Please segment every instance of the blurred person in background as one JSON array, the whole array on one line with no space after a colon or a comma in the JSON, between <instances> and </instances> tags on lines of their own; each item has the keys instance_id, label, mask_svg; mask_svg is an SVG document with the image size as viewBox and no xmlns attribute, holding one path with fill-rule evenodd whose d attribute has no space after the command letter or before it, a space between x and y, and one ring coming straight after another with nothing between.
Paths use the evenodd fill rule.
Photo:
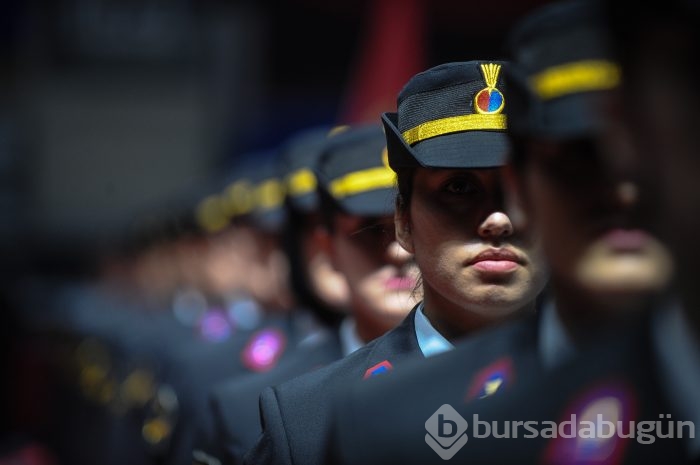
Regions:
<instances>
[{"instance_id":1,"label":"blurred person in background","mask_svg":"<svg viewBox=\"0 0 700 465\"><path fill-rule=\"evenodd\" d=\"M243 461L253 463L290 459L289 454L297 454L294 459L306 463L315 463L314 445L325 433L326 402L339 385L389 368L418 350L411 309L420 297L417 270L411 256L395 240L392 215L395 178L387 163L385 139L378 125L354 126L332 137L326 145L316 168L324 233L319 239L329 255L335 268L345 276L349 287L349 313L337 330L343 356L341 360L289 381L264 389L260 397L260 416L263 433Z\"/></svg>"},{"instance_id":2,"label":"blurred person in background","mask_svg":"<svg viewBox=\"0 0 700 465\"><path fill-rule=\"evenodd\" d=\"M214 284L206 272L208 259L221 257L207 253L211 241L224 238L205 226L199 200L177 198L164 207L155 209L145 228L147 240L140 233L128 255L111 248L101 250L89 248L92 244L73 244L73 248L64 248L50 267L35 269L15 290L21 318L40 361L48 366L44 371L33 375L48 378L41 396L26 399L40 415L35 426L56 452L59 461L69 463L190 463L196 420L206 407L206 395L211 385L235 374L261 372L271 369L287 353L287 349L317 330L313 318L297 319L292 311L292 298L287 279L288 268L279 233L283 194L272 163L257 163L255 177L245 177L247 190L246 206L233 221L240 234L230 266L239 268L224 285L218 272ZM227 216L222 224L227 227L231 218Z\"/></svg>"},{"instance_id":3,"label":"blurred person in background","mask_svg":"<svg viewBox=\"0 0 700 465\"><path fill-rule=\"evenodd\" d=\"M322 239L324 233L315 171L318 160L329 140L344 128L313 127L295 134L283 145L280 161L285 187L286 222L284 226L284 243L289 259L290 278L298 307L297 314L307 313L315 317L324 331L320 331L296 346L286 360L272 370L243 377L237 376L216 385L211 390L207 414L214 420L214 430L200 434L194 452L194 463L238 462L260 433L258 399L262 389L332 362L342 356L338 325L348 310L348 286L344 276L334 269ZM247 272L246 267L238 272Z\"/></svg>"},{"instance_id":4,"label":"blurred person in background","mask_svg":"<svg viewBox=\"0 0 700 465\"><path fill-rule=\"evenodd\" d=\"M207 395L215 384L246 374L267 373L277 368L280 363L290 357L296 347L325 330L318 316L300 304L291 283L291 265L284 243L287 212L284 206L285 191L280 164L280 151L247 154L235 168L233 177L214 193L201 200L191 212L206 234L207 248L190 250L180 255L187 260L179 263L183 278L180 288L189 292L191 301L198 295L208 304L193 315L187 313L187 300L180 302L179 316L190 323L193 332L201 343L194 346L173 344L174 364L169 380L178 396L180 406L177 425L171 440L171 463L190 463L195 442L199 436L211 437L214 425L208 411Z\"/></svg>"},{"instance_id":5,"label":"blurred person in background","mask_svg":"<svg viewBox=\"0 0 700 465\"><path fill-rule=\"evenodd\" d=\"M614 115L626 131L627 141L632 145L633 161L639 170L644 190L655 202L651 225L668 245L673 255L677 268L675 286L681 301L661 311L655 321L654 350L660 367L655 373L669 402L675 417L693 422L696 429L700 423L700 405L697 386L700 381L700 293L697 286L696 271L700 250L696 244L700 226L700 194L697 181L700 132L694 111L700 104L700 93L697 86L697 59L700 54L700 4L690 1L673 1L663 3L642 3L635 5L632 16L626 2L616 1L609 4L609 19L615 45L619 54L625 79L622 89L622 97ZM696 432L695 438L685 438L683 446L693 464L700 460L700 440ZM630 163L624 157L619 163Z\"/></svg>"}]
</instances>

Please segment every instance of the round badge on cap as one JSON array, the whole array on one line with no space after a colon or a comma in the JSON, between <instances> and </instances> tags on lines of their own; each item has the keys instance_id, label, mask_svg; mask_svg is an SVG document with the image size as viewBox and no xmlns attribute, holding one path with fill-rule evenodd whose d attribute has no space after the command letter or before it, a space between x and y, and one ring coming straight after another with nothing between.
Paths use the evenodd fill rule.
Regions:
<instances>
[{"instance_id":1,"label":"round badge on cap","mask_svg":"<svg viewBox=\"0 0 700 465\"><path fill-rule=\"evenodd\" d=\"M474 107L476 112L480 114L496 114L501 113L505 104L505 100L503 94L495 87L497 82L501 67L498 63L480 64L481 71L484 77L487 87L478 92L474 98Z\"/></svg>"}]
</instances>

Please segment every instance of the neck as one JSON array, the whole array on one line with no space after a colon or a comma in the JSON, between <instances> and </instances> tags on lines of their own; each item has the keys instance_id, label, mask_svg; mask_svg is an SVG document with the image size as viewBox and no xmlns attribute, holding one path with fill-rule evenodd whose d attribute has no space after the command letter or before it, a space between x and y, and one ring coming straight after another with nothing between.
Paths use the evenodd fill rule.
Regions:
<instances>
[{"instance_id":1,"label":"neck","mask_svg":"<svg viewBox=\"0 0 700 465\"><path fill-rule=\"evenodd\" d=\"M556 310L560 320L569 337L576 343L583 343L597 337L603 332L617 326L625 325L633 318L657 305L659 295L648 294L631 297L627 296L596 295L589 291L577 288L561 282L552 281L553 294Z\"/></svg>"},{"instance_id":2,"label":"neck","mask_svg":"<svg viewBox=\"0 0 700 465\"><path fill-rule=\"evenodd\" d=\"M401 315L399 318L392 316L384 317L374 314L370 311L361 311L357 305L353 305L353 311L352 315L355 320L357 336L365 343L368 343L384 334L395 327L400 324L405 315Z\"/></svg>"}]
</instances>

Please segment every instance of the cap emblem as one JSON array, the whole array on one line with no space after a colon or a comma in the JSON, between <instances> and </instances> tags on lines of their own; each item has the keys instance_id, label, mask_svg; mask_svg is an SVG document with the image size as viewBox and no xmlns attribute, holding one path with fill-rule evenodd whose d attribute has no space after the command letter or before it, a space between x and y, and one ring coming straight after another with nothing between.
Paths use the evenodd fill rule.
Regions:
<instances>
[{"instance_id":1,"label":"cap emblem","mask_svg":"<svg viewBox=\"0 0 700 465\"><path fill-rule=\"evenodd\" d=\"M504 96L496 87L497 82L501 67L501 65L490 63L488 64L481 64L480 67L487 87L479 91L474 98L474 107L476 112L480 114L498 114L502 112L505 104Z\"/></svg>"}]
</instances>

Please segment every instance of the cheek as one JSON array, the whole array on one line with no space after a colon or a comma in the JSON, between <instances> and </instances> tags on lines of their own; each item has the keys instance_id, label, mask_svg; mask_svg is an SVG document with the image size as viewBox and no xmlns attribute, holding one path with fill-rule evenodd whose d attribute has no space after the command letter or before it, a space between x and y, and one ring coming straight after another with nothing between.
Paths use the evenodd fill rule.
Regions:
<instances>
[{"instance_id":1,"label":"cheek","mask_svg":"<svg viewBox=\"0 0 700 465\"><path fill-rule=\"evenodd\" d=\"M413 234L414 254L414 259L424 280L434 285L445 279L452 279L451 277L461 269L459 262L459 247L466 242L463 240L454 240L441 233L440 228L435 228L433 224L426 224L424 228L416 229Z\"/></svg>"},{"instance_id":2,"label":"cheek","mask_svg":"<svg viewBox=\"0 0 700 465\"><path fill-rule=\"evenodd\" d=\"M334 257L335 265L340 272L345 275L348 281L351 285L356 282L362 275L362 270L367 267L364 255L358 252L355 247L344 239L341 239L334 242Z\"/></svg>"},{"instance_id":3,"label":"cheek","mask_svg":"<svg viewBox=\"0 0 700 465\"><path fill-rule=\"evenodd\" d=\"M446 241L452 240L465 241L474 236L470 232L475 230L473 217L475 213L462 210L451 209L436 202L415 202L412 206L411 214L412 219L411 230L415 249L423 247L432 250L437 248ZM419 254L418 249L414 253Z\"/></svg>"}]
</instances>

